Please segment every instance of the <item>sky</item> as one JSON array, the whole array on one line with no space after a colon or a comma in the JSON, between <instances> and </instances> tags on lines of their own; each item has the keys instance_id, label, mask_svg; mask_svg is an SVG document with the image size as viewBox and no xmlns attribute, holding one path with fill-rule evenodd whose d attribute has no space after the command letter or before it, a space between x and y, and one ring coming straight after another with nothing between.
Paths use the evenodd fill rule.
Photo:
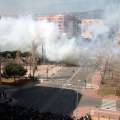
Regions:
<instances>
[{"instance_id":1,"label":"sky","mask_svg":"<svg viewBox=\"0 0 120 120\"><path fill-rule=\"evenodd\" d=\"M112 4L120 3L120 0L0 0L0 15L16 15L20 14L24 15L29 14L38 14L53 13L70 12L75 12L90 11L96 9L106 9L106 7Z\"/></svg>"}]
</instances>

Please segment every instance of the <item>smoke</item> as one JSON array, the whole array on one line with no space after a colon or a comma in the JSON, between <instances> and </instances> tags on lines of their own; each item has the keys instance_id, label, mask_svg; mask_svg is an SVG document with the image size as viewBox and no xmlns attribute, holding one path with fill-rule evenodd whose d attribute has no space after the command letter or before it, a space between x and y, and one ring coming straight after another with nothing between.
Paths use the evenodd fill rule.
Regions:
<instances>
[{"instance_id":1,"label":"smoke","mask_svg":"<svg viewBox=\"0 0 120 120\"><path fill-rule=\"evenodd\" d=\"M100 26L101 25L95 24L91 25L87 28L87 32L93 31L93 40L88 40L81 38L81 37L68 39L66 34L64 33L61 34L59 28L53 22L49 22L46 20L40 21L36 21L31 18L27 17L14 18L6 17L2 17L0 21L0 46L2 51L9 50L31 51L31 46L33 42L33 40L36 47L37 47L37 51L36 52L40 55L42 55L42 45L44 49L44 56L51 61L55 61L57 62L64 61L68 63L77 64L81 65L82 64L90 64L95 62L99 57L100 56L105 56L111 58L115 55L117 57L120 53L120 48L115 36L116 35L115 30L117 26L119 23L120 17L119 15L120 7L119 7L116 12L115 5L108 6L105 12L103 22L104 20L104 24Z\"/></svg>"},{"instance_id":2,"label":"smoke","mask_svg":"<svg viewBox=\"0 0 120 120\"><path fill-rule=\"evenodd\" d=\"M31 46L33 42L33 40L36 47L37 47L37 51L36 51L40 56L42 53L42 45L44 49L44 56L51 61L65 61L69 63L72 63L77 64L75 63L79 61L80 56L84 56L86 53L86 56L88 56L87 54L90 54L90 52L88 53L85 51L87 50L83 48L87 46L86 45L82 43L81 39L71 38L73 39L68 39L65 33L61 34L59 31L59 28L53 23L46 20L40 21L36 21L31 18L24 17L16 18L2 17L0 21L0 46L2 51L11 50L32 51L31 50Z\"/></svg>"},{"instance_id":3,"label":"smoke","mask_svg":"<svg viewBox=\"0 0 120 120\"><path fill-rule=\"evenodd\" d=\"M51 43L49 44L55 43L58 38L59 34L59 30L57 26L53 23L48 23L46 20L42 21L35 21L31 18L23 17L18 18L20 19L14 18L2 18L0 21L0 45L2 50L12 50L21 49L23 51L30 49L30 47L33 41L36 43L38 48L41 44L46 44Z\"/></svg>"}]
</instances>

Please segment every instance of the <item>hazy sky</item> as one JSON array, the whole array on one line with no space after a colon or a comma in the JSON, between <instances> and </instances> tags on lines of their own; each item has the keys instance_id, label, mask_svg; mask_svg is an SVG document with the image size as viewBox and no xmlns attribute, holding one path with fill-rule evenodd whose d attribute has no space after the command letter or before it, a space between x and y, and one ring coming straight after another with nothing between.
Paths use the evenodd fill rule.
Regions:
<instances>
[{"instance_id":1,"label":"hazy sky","mask_svg":"<svg viewBox=\"0 0 120 120\"><path fill-rule=\"evenodd\" d=\"M98 9L102 9L104 10L108 5L113 4L120 3L120 0L0 0L0 15L6 15L23 14L33 14L50 13L67 12L78 12L91 10Z\"/></svg>"}]
</instances>

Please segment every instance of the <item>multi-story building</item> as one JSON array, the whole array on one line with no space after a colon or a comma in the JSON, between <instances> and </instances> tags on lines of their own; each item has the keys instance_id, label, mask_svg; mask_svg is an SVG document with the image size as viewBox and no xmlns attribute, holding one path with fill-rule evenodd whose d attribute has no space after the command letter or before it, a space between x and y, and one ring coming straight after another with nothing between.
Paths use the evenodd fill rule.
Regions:
<instances>
[{"instance_id":1,"label":"multi-story building","mask_svg":"<svg viewBox=\"0 0 120 120\"><path fill-rule=\"evenodd\" d=\"M119 44L120 42L120 25L117 25L115 29L115 38L118 42Z\"/></svg>"},{"instance_id":2,"label":"multi-story building","mask_svg":"<svg viewBox=\"0 0 120 120\"><path fill-rule=\"evenodd\" d=\"M100 34L100 30L99 30L102 25L103 27L103 20L99 19L83 19L81 22L81 36L84 38L93 39L94 35L96 34Z\"/></svg>"},{"instance_id":3,"label":"multi-story building","mask_svg":"<svg viewBox=\"0 0 120 120\"><path fill-rule=\"evenodd\" d=\"M35 18L38 20L42 20L46 19L50 22L54 22L57 26L58 25L59 28L61 33L66 33L67 37L70 38L74 36L77 36L78 22L77 18L75 16L68 14L51 14L49 15L39 15Z\"/></svg>"}]
</instances>

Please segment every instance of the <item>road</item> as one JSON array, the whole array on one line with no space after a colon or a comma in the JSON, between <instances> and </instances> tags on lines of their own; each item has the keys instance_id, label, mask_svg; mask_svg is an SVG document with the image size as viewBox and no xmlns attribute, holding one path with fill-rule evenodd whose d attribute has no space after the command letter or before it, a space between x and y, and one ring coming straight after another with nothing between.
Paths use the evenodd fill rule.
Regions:
<instances>
[{"instance_id":1,"label":"road","mask_svg":"<svg viewBox=\"0 0 120 120\"><path fill-rule=\"evenodd\" d=\"M56 74L50 79L45 82L46 83L41 84L41 86L46 86L57 87L61 88L62 87L76 90L81 91L83 90L83 87L85 87L85 79L87 83L90 83L95 70L94 71L94 67L88 66L89 67L84 68L86 67L64 67L61 71Z\"/></svg>"},{"instance_id":2,"label":"road","mask_svg":"<svg viewBox=\"0 0 120 120\"><path fill-rule=\"evenodd\" d=\"M60 114L65 113L67 114L72 112L77 106L82 107L84 106L97 107L97 108L100 107L101 103L101 99L94 98L83 95L79 93L74 90L66 89L62 88L64 89L48 87L35 86L37 87L28 88L19 90L11 95L13 96L11 97L15 97L14 98L19 101L16 104L22 105L28 107L32 107L36 109L42 111L40 112L48 111L52 111Z\"/></svg>"},{"instance_id":3,"label":"road","mask_svg":"<svg viewBox=\"0 0 120 120\"><path fill-rule=\"evenodd\" d=\"M73 110L78 106L89 105L89 101L91 100L91 106L96 106L99 104L98 100L97 100L93 98L90 99L89 97L85 96L83 98L82 91L83 90L85 83L85 78L88 83L91 81L94 71L93 67L89 67L86 72L85 67L64 67L63 69L56 74L50 79L49 79L44 83L32 88L23 89L19 90L11 96L18 100L18 103L15 104L23 105L27 107L32 107L39 110L40 111L51 111L55 112L59 114L66 113L72 113Z\"/></svg>"},{"instance_id":4,"label":"road","mask_svg":"<svg viewBox=\"0 0 120 120\"><path fill-rule=\"evenodd\" d=\"M43 83L39 84L36 86L29 88L20 89L16 91L12 94L12 97L16 99L16 104L22 105L28 107L32 107L42 112L47 111L51 111L60 114L67 114L72 113L75 108L79 106L79 107L83 107L83 106L100 108L102 103L102 99L100 99L83 95L82 92L85 86L85 79L87 83L90 83L95 70L94 69L94 68L90 66L86 68L84 67L79 67L73 66L71 67L65 67L57 73L50 79L49 79ZM117 110L120 110L119 101L116 102Z\"/></svg>"},{"instance_id":5,"label":"road","mask_svg":"<svg viewBox=\"0 0 120 120\"><path fill-rule=\"evenodd\" d=\"M82 96L83 95L79 94L79 92L77 96L77 92L73 90L63 89L58 88L46 87L37 86L35 87L24 89L18 90L18 91L12 94L12 98L13 97L19 101L16 104L22 105L27 107L31 107L36 109L42 112L46 111L50 111L60 114L66 113L67 114L72 113L73 111L76 107L76 106L80 100ZM76 104L77 99L78 101Z\"/></svg>"}]
</instances>

